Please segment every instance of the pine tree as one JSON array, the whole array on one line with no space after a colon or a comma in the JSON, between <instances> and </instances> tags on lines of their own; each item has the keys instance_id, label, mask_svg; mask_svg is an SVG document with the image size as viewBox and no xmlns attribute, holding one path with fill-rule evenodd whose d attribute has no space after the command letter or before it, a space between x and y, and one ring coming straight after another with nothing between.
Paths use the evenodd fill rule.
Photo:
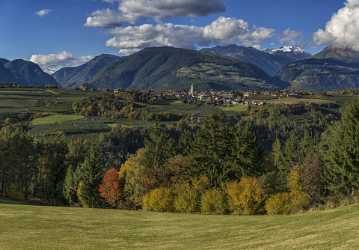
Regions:
<instances>
[{"instance_id":1,"label":"pine tree","mask_svg":"<svg viewBox=\"0 0 359 250\"><path fill-rule=\"evenodd\" d=\"M322 150L322 157L324 162L323 167L323 181L325 185L327 194L342 195L349 195L359 190L359 112L359 99L347 106L343 113L342 120L330 128L328 132L323 137L323 141L321 146Z\"/></svg>"},{"instance_id":2,"label":"pine tree","mask_svg":"<svg viewBox=\"0 0 359 250\"><path fill-rule=\"evenodd\" d=\"M75 195L76 193L76 185L74 179L74 174L72 168L72 166L68 167L67 169L64 184L64 197L70 206L73 204Z\"/></svg>"}]
</instances>

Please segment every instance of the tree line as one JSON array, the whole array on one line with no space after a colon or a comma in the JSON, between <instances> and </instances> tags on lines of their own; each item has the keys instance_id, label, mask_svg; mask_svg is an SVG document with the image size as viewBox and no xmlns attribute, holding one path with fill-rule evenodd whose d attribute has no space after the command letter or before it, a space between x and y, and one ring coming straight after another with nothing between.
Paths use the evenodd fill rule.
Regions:
<instances>
[{"instance_id":1,"label":"tree line","mask_svg":"<svg viewBox=\"0 0 359 250\"><path fill-rule=\"evenodd\" d=\"M302 110L279 107L257 110L250 110L246 115L228 115L220 113L207 117L186 117L175 124L163 126L159 123L148 129L137 129L117 127L109 134L100 135L90 139L80 138L66 138L62 135L45 138L37 138L30 135L25 128L16 124L4 124L0 132L0 191L2 196L20 199L40 199L52 204L66 204L72 206L141 209L164 212L170 212L224 214L288 214L306 210L313 207L339 203L344 199L355 199L359 189L359 101L355 101L346 106L339 116L313 108L305 109L305 116L295 117Z\"/></svg>"}]
</instances>

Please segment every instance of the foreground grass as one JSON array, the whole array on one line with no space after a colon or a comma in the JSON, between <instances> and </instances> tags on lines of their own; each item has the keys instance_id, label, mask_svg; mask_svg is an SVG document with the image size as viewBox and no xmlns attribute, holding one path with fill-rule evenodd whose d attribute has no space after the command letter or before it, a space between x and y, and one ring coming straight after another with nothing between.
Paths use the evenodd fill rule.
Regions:
<instances>
[{"instance_id":1,"label":"foreground grass","mask_svg":"<svg viewBox=\"0 0 359 250\"><path fill-rule=\"evenodd\" d=\"M0 205L0 249L142 249L265 249L359 249L359 206L351 206L334 210L309 213L302 215L269 217L265 216L251 217L223 216L212 216L165 214L111 210L44 207L38 207L18 205Z\"/></svg>"}]
</instances>

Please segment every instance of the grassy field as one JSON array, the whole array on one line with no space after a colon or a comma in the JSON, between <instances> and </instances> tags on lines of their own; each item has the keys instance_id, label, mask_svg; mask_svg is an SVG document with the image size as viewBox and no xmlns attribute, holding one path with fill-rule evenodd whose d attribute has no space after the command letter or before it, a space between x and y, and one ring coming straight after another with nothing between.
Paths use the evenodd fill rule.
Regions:
<instances>
[{"instance_id":1,"label":"grassy field","mask_svg":"<svg viewBox=\"0 0 359 250\"><path fill-rule=\"evenodd\" d=\"M32 121L32 125L36 126L39 125L45 125L60 124L66 122L75 121L83 119L84 117L80 115L61 115L55 114L57 115L51 115L44 117L35 119Z\"/></svg>"},{"instance_id":2,"label":"grassy field","mask_svg":"<svg viewBox=\"0 0 359 250\"><path fill-rule=\"evenodd\" d=\"M297 98L290 97L286 98L276 99L268 101L267 101L268 103L273 104L283 104L287 105L304 104L326 104L333 103L333 101L328 99L320 98L315 98L317 99L311 98Z\"/></svg>"},{"instance_id":3,"label":"grassy field","mask_svg":"<svg viewBox=\"0 0 359 250\"><path fill-rule=\"evenodd\" d=\"M246 112L248 110L248 106L243 104L239 104L237 105L233 105L225 106L221 108L224 112L239 113Z\"/></svg>"},{"instance_id":4,"label":"grassy field","mask_svg":"<svg viewBox=\"0 0 359 250\"><path fill-rule=\"evenodd\" d=\"M333 210L314 212L291 216L256 216L250 217L165 214L111 210L23 206L23 205L0 205L0 249L142 249L168 249L172 250L181 249L211 249L215 250L228 249L359 249L359 206L351 206Z\"/></svg>"}]
</instances>

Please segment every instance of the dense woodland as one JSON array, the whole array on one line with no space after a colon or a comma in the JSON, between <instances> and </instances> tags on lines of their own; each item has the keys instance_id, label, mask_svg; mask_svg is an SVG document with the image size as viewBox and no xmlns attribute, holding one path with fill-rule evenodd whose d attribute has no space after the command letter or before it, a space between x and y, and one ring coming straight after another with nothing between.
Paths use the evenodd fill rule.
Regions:
<instances>
[{"instance_id":1,"label":"dense woodland","mask_svg":"<svg viewBox=\"0 0 359 250\"><path fill-rule=\"evenodd\" d=\"M66 137L62 134L45 137L31 136L26 124L8 119L2 123L0 133L0 195L14 199L38 201L48 204L104 208L143 209L153 211L190 213L251 215L256 214L290 214L317 207L340 205L344 201L355 201L359 188L359 101L354 101L338 112L326 107L315 105L276 105L250 109L245 114L229 115L220 112L207 117L191 115L174 119L179 121L166 125L159 123L147 129L142 129L117 126L111 132L93 137ZM114 100L106 101L101 99L89 99L74 105L74 111L89 116L118 116L132 114L137 110L134 103L118 103Z\"/></svg>"}]
</instances>

